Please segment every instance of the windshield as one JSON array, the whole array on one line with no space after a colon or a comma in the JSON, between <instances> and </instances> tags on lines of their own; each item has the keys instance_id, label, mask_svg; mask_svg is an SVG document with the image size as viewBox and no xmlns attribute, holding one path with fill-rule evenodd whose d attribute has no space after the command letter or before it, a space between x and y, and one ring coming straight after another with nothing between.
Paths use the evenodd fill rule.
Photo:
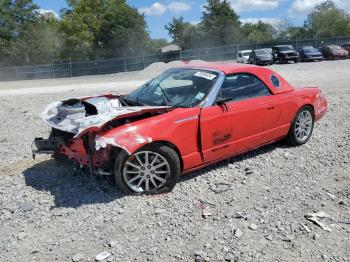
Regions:
<instances>
[{"instance_id":1,"label":"windshield","mask_svg":"<svg viewBox=\"0 0 350 262\"><path fill-rule=\"evenodd\" d=\"M294 50L292 46L280 46L282 47L278 47L279 51L293 51Z\"/></svg>"},{"instance_id":2,"label":"windshield","mask_svg":"<svg viewBox=\"0 0 350 262\"><path fill-rule=\"evenodd\" d=\"M307 46L303 47L304 52L305 51L312 52L319 51L317 49L311 46Z\"/></svg>"},{"instance_id":3,"label":"windshield","mask_svg":"<svg viewBox=\"0 0 350 262\"><path fill-rule=\"evenodd\" d=\"M339 46L333 45L328 47L330 48L328 49L336 51L338 50L342 50L343 49Z\"/></svg>"},{"instance_id":4,"label":"windshield","mask_svg":"<svg viewBox=\"0 0 350 262\"><path fill-rule=\"evenodd\" d=\"M244 57L249 57L251 52L247 51L249 52L244 52L242 53Z\"/></svg>"},{"instance_id":5,"label":"windshield","mask_svg":"<svg viewBox=\"0 0 350 262\"><path fill-rule=\"evenodd\" d=\"M254 52L258 55L268 55L270 52L267 51L269 50L263 49L259 50L257 50Z\"/></svg>"},{"instance_id":6,"label":"windshield","mask_svg":"<svg viewBox=\"0 0 350 262\"><path fill-rule=\"evenodd\" d=\"M171 69L163 73L145 84L130 94L122 98L127 104L134 105L162 106L164 105L178 107L194 107L200 104L207 96L218 77L218 74L214 72L203 70L183 68L177 68L175 69Z\"/></svg>"}]
</instances>

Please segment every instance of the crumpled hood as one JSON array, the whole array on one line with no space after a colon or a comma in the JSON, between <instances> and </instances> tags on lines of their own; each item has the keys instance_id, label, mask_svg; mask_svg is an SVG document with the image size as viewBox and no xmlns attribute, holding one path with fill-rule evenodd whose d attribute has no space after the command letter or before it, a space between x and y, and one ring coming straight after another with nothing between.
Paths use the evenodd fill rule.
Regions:
<instances>
[{"instance_id":1,"label":"crumpled hood","mask_svg":"<svg viewBox=\"0 0 350 262\"><path fill-rule=\"evenodd\" d=\"M148 112L165 111L170 107L166 106L122 106L117 96L109 95L103 95L105 96L100 96L84 98L76 98L63 101L59 101L49 104L41 114L42 120L54 128L71 133L78 137L90 131L98 131L109 122L113 120L140 115Z\"/></svg>"}]
</instances>

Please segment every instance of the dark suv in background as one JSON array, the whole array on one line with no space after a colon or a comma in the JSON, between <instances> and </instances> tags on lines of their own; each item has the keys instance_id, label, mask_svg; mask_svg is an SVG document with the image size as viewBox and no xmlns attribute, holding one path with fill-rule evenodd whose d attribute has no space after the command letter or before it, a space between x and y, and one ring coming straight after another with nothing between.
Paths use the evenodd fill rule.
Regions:
<instances>
[{"instance_id":1,"label":"dark suv in background","mask_svg":"<svg viewBox=\"0 0 350 262\"><path fill-rule=\"evenodd\" d=\"M296 63L300 62L299 61L299 55L297 51L295 50L293 46L289 45L277 45L272 48L273 53L275 62L284 63L288 62L289 61L293 61Z\"/></svg>"},{"instance_id":2,"label":"dark suv in background","mask_svg":"<svg viewBox=\"0 0 350 262\"><path fill-rule=\"evenodd\" d=\"M312 46L303 46L297 50L299 54L301 62L302 61L321 61L323 60L323 56L321 52L317 49Z\"/></svg>"},{"instance_id":3,"label":"dark suv in background","mask_svg":"<svg viewBox=\"0 0 350 262\"><path fill-rule=\"evenodd\" d=\"M266 49L261 49L253 50L251 53L249 58L248 59L248 63L258 65L272 65L274 62L274 58L272 54L272 52L270 48L264 48Z\"/></svg>"}]
</instances>

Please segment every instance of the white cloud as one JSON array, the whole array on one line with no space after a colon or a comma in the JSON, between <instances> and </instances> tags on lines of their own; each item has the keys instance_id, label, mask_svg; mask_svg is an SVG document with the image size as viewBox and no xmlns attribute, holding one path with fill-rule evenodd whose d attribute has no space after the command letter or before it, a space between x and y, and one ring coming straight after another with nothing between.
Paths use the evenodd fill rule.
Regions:
<instances>
[{"instance_id":1,"label":"white cloud","mask_svg":"<svg viewBox=\"0 0 350 262\"><path fill-rule=\"evenodd\" d=\"M159 16L163 14L166 11L167 7L162 4L158 2L155 2L149 7L140 8L139 11L140 13L144 13L145 15L154 16Z\"/></svg>"},{"instance_id":2,"label":"white cloud","mask_svg":"<svg viewBox=\"0 0 350 262\"><path fill-rule=\"evenodd\" d=\"M182 13L191 9L191 5L190 5L185 2L171 2L167 5L164 5L158 2L156 2L151 5L152 6L140 8L138 9L140 13L144 13L145 15L154 16L158 16L162 15L168 10L173 13L178 14Z\"/></svg>"},{"instance_id":3,"label":"white cloud","mask_svg":"<svg viewBox=\"0 0 350 262\"><path fill-rule=\"evenodd\" d=\"M191 8L192 7L188 4L184 2L171 2L167 7L170 12L177 14L177 13L181 13L187 11L189 11Z\"/></svg>"},{"instance_id":4,"label":"white cloud","mask_svg":"<svg viewBox=\"0 0 350 262\"><path fill-rule=\"evenodd\" d=\"M199 21L191 21L190 24L193 25L197 25L201 22Z\"/></svg>"},{"instance_id":5,"label":"white cloud","mask_svg":"<svg viewBox=\"0 0 350 262\"><path fill-rule=\"evenodd\" d=\"M294 0L294 1L288 11L288 16L292 18L304 17L313 10L315 6L324 2L326 1L324 0ZM348 11L350 11L350 1L348 0L334 0L335 4L339 7Z\"/></svg>"},{"instance_id":6,"label":"white cloud","mask_svg":"<svg viewBox=\"0 0 350 262\"><path fill-rule=\"evenodd\" d=\"M278 7L279 3L280 2L284 0L230 0L231 6L236 12L255 11L261 11L272 10Z\"/></svg>"},{"instance_id":7,"label":"white cloud","mask_svg":"<svg viewBox=\"0 0 350 262\"><path fill-rule=\"evenodd\" d=\"M44 9L40 9L38 10L39 14L43 15L50 14L50 13L54 15L57 19L59 19L59 15L53 10Z\"/></svg>"},{"instance_id":8,"label":"white cloud","mask_svg":"<svg viewBox=\"0 0 350 262\"><path fill-rule=\"evenodd\" d=\"M271 26L276 26L284 22L282 18L263 18L265 17L259 18L255 18L255 17L253 18L244 18L239 20L243 23L243 24L248 23L256 24L257 23L260 21L264 23L267 23L273 25Z\"/></svg>"}]
</instances>

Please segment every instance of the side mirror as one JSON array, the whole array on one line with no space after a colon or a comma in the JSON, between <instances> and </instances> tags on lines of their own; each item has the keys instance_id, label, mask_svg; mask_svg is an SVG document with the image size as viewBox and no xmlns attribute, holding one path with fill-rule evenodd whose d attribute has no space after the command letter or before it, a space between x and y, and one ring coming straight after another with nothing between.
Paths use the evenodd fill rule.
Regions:
<instances>
[{"instance_id":1,"label":"side mirror","mask_svg":"<svg viewBox=\"0 0 350 262\"><path fill-rule=\"evenodd\" d=\"M233 98L229 97L224 98L220 97L216 100L216 104L220 106L225 104L227 102L231 101L232 99Z\"/></svg>"}]
</instances>

